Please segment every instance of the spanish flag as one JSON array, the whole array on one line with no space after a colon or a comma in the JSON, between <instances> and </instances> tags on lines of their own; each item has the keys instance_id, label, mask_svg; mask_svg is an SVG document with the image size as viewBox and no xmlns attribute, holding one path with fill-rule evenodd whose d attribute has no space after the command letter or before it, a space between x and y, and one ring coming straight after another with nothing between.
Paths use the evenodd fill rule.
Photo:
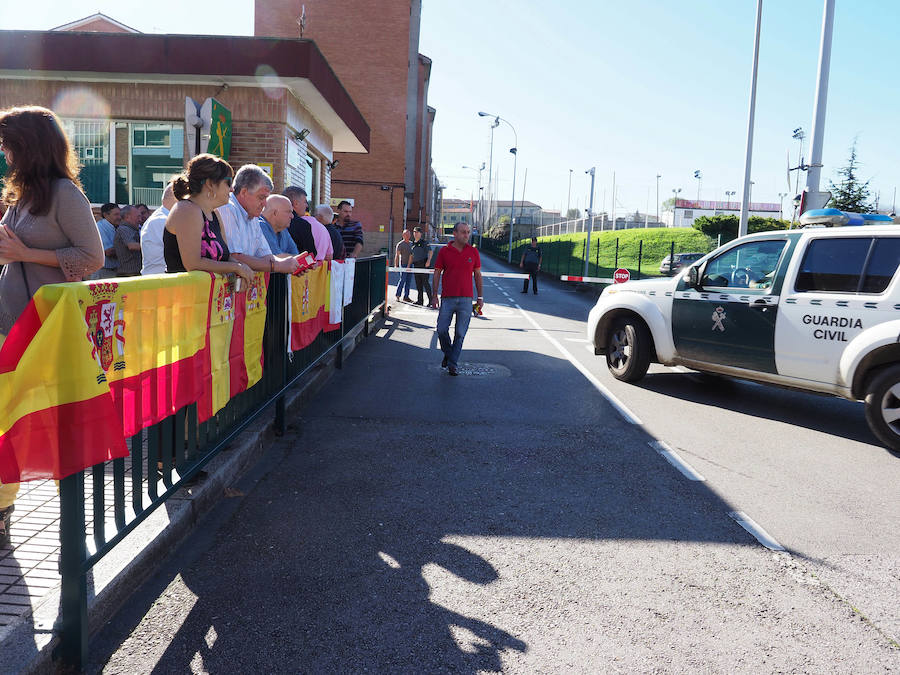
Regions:
<instances>
[{"instance_id":1,"label":"spanish flag","mask_svg":"<svg viewBox=\"0 0 900 675\"><path fill-rule=\"evenodd\" d=\"M263 356L263 340L266 316L267 278L263 273L257 272L250 287L236 292L234 278L213 275L207 330L208 339L205 380L210 384L203 391L198 409L199 422L205 421L224 407L230 399L260 381L262 376Z\"/></svg>"},{"instance_id":2,"label":"spanish flag","mask_svg":"<svg viewBox=\"0 0 900 675\"><path fill-rule=\"evenodd\" d=\"M324 264L309 270L301 276L290 276L291 290L291 320L290 347L291 351L297 351L311 344L328 323L328 313L330 282L328 266Z\"/></svg>"},{"instance_id":3,"label":"spanish flag","mask_svg":"<svg viewBox=\"0 0 900 675\"><path fill-rule=\"evenodd\" d=\"M128 454L124 439L164 419L186 405L197 402L201 421L215 414L236 394L260 380L262 373L262 344L266 312L266 278L258 273L251 287L237 294L227 278L202 272L41 286L0 349L0 482L7 483L46 478L62 478L95 464Z\"/></svg>"}]
</instances>

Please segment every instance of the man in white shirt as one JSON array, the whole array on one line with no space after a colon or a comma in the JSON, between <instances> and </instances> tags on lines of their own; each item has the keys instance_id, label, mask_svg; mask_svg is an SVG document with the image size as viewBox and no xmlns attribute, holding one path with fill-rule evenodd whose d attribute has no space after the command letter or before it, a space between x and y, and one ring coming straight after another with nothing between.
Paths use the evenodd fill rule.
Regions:
<instances>
[{"instance_id":1,"label":"man in white shirt","mask_svg":"<svg viewBox=\"0 0 900 675\"><path fill-rule=\"evenodd\" d=\"M144 223L140 231L140 242L143 262L140 275L161 274L166 272L166 267L163 249L163 233L169 212L176 202L173 192L172 183L168 182L162 196L162 205L151 214Z\"/></svg>"},{"instance_id":2,"label":"man in white shirt","mask_svg":"<svg viewBox=\"0 0 900 675\"><path fill-rule=\"evenodd\" d=\"M273 255L260 227L258 219L274 186L267 174L259 166L249 164L241 167L234 176L232 192L228 203L216 210L233 259L247 265L253 270L268 272L292 273L298 269L299 263L294 256Z\"/></svg>"}]
</instances>

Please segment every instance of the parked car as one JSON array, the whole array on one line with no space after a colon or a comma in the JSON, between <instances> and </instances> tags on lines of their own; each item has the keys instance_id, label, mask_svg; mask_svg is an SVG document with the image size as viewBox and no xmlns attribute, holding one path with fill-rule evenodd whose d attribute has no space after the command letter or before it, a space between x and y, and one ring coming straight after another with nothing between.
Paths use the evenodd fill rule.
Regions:
<instances>
[{"instance_id":1,"label":"parked car","mask_svg":"<svg viewBox=\"0 0 900 675\"><path fill-rule=\"evenodd\" d=\"M671 278L631 281L606 287L588 317L587 334L597 355L604 355L612 376L629 383L642 379L653 362L847 398L865 402L865 415L872 431L884 445L900 453L900 283L900 226L883 222L890 218L865 215L862 226L822 227L811 211L800 222L819 226L800 230L757 233L729 242Z\"/></svg>"},{"instance_id":2,"label":"parked car","mask_svg":"<svg viewBox=\"0 0 900 675\"><path fill-rule=\"evenodd\" d=\"M703 257L704 253L694 252L689 252L685 253L678 253L674 254L674 262L670 261L672 256L668 255L660 262L659 271L662 274L673 274L683 267L692 263Z\"/></svg>"}]
</instances>

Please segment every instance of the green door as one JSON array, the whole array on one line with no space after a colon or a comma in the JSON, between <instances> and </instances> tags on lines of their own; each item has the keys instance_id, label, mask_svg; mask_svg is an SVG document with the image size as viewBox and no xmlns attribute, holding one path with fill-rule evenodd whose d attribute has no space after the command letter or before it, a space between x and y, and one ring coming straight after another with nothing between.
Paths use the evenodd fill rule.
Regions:
<instances>
[{"instance_id":1,"label":"green door","mask_svg":"<svg viewBox=\"0 0 900 675\"><path fill-rule=\"evenodd\" d=\"M673 298L672 324L674 342L678 356L692 361L729 366L764 372L776 372L774 344L780 285L778 277L779 264L788 241L782 238L749 241L732 247L709 260L701 270L700 289L690 288L685 277L679 283Z\"/></svg>"}]
</instances>

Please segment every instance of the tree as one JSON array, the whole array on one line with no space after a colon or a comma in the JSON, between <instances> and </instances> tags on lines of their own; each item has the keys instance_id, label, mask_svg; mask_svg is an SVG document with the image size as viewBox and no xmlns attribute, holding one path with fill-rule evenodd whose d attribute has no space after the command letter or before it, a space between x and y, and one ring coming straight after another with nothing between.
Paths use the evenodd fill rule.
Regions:
<instances>
[{"instance_id":1,"label":"tree","mask_svg":"<svg viewBox=\"0 0 900 675\"><path fill-rule=\"evenodd\" d=\"M721 243L725 243L737 237L739 225L739 217L732 214L721 214L723 215L705 216L698 217L694 220L693 227L714 240L718 240L721 235ZM773 218L766 218L758 216L751 216L748 220L748 234L789 228L790 222Z\"/></svg>"},{"instance_id":2,"label":"tree","mask_svg":"<svg viewBox=\"0 0 900 675\"><path fill-rule=\"evenodd\" d=\"M826 206L844 211L867 213L874 211L869 188L870 179L862 183L857 174L859 166L856 150L856 138L850 149L850 155L846 166L837 170L837 174L843 179L836 185L833 181L829 181L829 188L833 196Z\"/></svg>"},{"instance_id":3,"label":"tree","mask_svg":"<svg viewBox=\"0 0 900 675\"><path fill-rule=\"evenodd\" d=\"M670 211L674 211L675 197L666 199L662 202L661 207L663 212Z\"/></svg>"},{"instance_id":4,"label":"tree","mask_svg":"<svg viewBox=\"0 0 900 675\"><path fill-rule=\"evenodd\" d=\"M566 214L566 219L577 219L581 217L580 210L575 208L569 208Z\"/></svg>"}]
</instances>

